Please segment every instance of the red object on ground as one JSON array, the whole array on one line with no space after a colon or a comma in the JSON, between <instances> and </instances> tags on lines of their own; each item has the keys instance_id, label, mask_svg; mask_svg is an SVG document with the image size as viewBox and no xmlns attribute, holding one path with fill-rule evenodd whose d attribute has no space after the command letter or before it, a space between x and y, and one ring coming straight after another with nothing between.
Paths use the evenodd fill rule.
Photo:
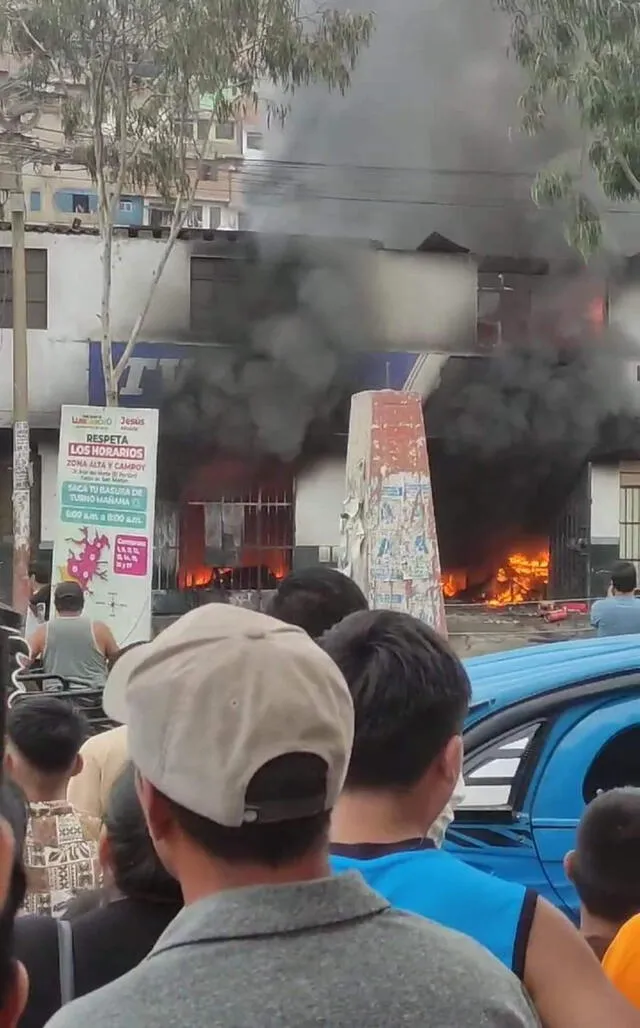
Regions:
<instances>
[{"instance_id":1,"label":"red object on ground","mask_svg":"<svg viewBox=\"0 0 640 1028\"><path fill-rule=\"evenodd\" d=\"M554 610L548 611L544 616L545 621L549 623L553 623L562 621L568 619L568 612L566 607L565 607Z\"/></svg>"}]
</instances>

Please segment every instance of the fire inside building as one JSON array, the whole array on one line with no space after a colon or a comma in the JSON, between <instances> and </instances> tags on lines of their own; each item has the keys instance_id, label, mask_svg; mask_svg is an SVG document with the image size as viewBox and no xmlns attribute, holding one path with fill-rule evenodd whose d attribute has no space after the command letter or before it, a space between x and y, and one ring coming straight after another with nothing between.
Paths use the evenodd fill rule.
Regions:
<instances>
[{"instance_id":1,"label":"fire inside building","mask_svg":"<svg viewBox=\"0 0 640 1028\"><path fill-rule=\"evenodd\" d=\"M466 344L440 350L437 375L422 389L445 595L449 602L505 606L550 598L582 598L604 594L611 562L621 556L640 561L640 437L633 405L638 366L613 335L608 314L612 290L610 277L594 278L575 266L550 267L546 261L477 258L477 317ZM337 563L350 395L360 388L412 388L418 352L368 353L357 309L337 331L330 296L319 325L318 303L295 320L274 321L272 296L267 304L255 289L247 303L237 304L239 278L246 287L258 265L219 248L200 248L191 264L201 309L192 311L194 331L223 345L206 347L162 403L155 578L157 613L173 613L228 592L254 595L271 591L293 567L319 562ZM426 241L421 251L469 261L472 255L439 236ZM288 312L301 295L288 292ZM277 342L284 332L292 346L281 348ZM627 501L629 521L619 509ZM351 325L355 341L345 343Z\"/></svg>"}]
</instances>

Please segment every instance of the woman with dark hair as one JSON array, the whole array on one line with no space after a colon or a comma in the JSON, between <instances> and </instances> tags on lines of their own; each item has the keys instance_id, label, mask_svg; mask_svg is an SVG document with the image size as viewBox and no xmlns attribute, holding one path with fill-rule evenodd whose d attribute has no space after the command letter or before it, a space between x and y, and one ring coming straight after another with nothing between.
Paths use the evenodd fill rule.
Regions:
<instances>
[{"instance_id":1,"label":"woman with dark hair","mask_svg":"<svg viewBox=\"0 0 640 1028\"><path fill-rule=\"evenodd\" d=\"M29 999L20 1028L42 1028L63 1003L102 987L135 967L150 951L161 934L182 907L182 897L179 885L162 866L154 850L137 796L134 766L127 764L114 784L107 806L100 843L100 856L105 883L100 890L71 903L62 926L45 917L22 917L16 925L15 956L26 966L30 982Z\"/></svg>"}]
</instances>

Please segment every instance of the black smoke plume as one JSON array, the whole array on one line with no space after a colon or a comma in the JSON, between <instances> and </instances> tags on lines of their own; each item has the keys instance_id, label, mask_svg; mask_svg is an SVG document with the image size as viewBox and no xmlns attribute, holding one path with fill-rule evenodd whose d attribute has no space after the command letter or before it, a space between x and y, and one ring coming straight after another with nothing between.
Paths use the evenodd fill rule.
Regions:
<instances>
[{"instance_id":1,"label":"black smoke plume","mask_svg":"<svg viewBox=\"0 0 640 1028\"><path fill-rule=\"evenodd\" d=\"M211 338L218 345L202 347L200 359L177 381L175 391L166 397L162 414L164 432L173 439L202 440L223 451L249 456L264 455L291 461L300 455L310 434L317 439L322 427L330 433L333 415L344 410L344 402L356 380L358 362L371 344L374 330L366 304L349 276L349 253L338 247L295 239L261 242L253 256L223 261L226 266L234 264L211 314Z\"/></svg>"},{"instance_id":2,"label":"black smoke plume","mask_svg":"<svg viewBox=\"0 0 640 1028\"><path fill-rule=\"evenodd\" d=\"M558 119L535 141L519 134L521 74L507 54L509 26L488 0L349 0L351 9L375 9L377 26L370 48L362 56L346 97L311 89L297 92L282 133L269 134L265 160L248 163L244 183L251 202L251 228L264 233L357 238L412 251L434 231L481 256L567 258L559 217L535 209L528 194L534 172L575 144L571 128ZM446 565L466 564L471 554L480 560L522 535L545 532L584 462L606 442L609 453L635 442L634 401L623 364L606 338L592 339L568 304L569 330L556 334L530 320L504 335L501 346L483 361L449 361L440 388L426 408L439 525ZM281 251L268 245L237 271L241 283L212 307L209 341L228 345L228 350L210 346L165 404L161 420L184 462L199 448L229 451L253 460L263 454L298 460L335 448L336 432L345 432L349 392L357 383L359 358L370 344L366 313L341 272L318 265L317 252L300 238ZM554 306L548 294L541 305Z\"/></svg>"},{"instance_id":3,"label":"black smoke plume","mask_svg":"<svg viewBox=\"0 0 640 1028\"><path fill-rule=\"evenodd\" d=\"M627 343L612 330L588 331L576 312L573 333L567 332L560 338L533 332L529 339L505 340L502 346L484 361L449 361L440 389L426 406L428 432L435 437L431 445L432 469L442 560L450 568L494 566L526 539L547 539L588 459L608 460L636 452L640 445L637 363L633 361Z\"/></svg>"}]
</instances>

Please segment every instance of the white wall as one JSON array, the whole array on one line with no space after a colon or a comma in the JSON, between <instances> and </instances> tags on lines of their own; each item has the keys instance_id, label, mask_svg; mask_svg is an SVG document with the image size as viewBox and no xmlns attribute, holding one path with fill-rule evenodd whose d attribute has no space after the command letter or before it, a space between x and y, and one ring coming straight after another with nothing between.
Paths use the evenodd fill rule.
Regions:
<instances>
[{"instance_id":1,"label":"white wall","mask_svg":"<svg viewBox=\"0 0 640 1028\"><path fill-rule=\"evenodd\" d=\"M46 331L29 331L28 336L29 397L30 424L35 428L58 428L61 403L86 403L88 388L88 345L86 341L62 341L50 338ZM0 329L0 428L9 428L12 422L12 330Z\"/></svg>"},{"instance_id":2,"label":"white wall","mask_svg":"<svg viewBox=\"0 0 640 1028\"><path fill-rule=\"evenodd\" d=\"M591 543L614 543L618 541L620 536L620 470L618 466L602 465L592 465L590 471L591 517Z\"/></svg>"},{"instance_id":3,"label":"white wall","mask_svg":"<svg viewBox=\"0 0 640 1028\"><path fill-rule=\"evenodd\" d=\"M101 243L98 236L27 233L27 246L48 248L49 318L46 334L50 339L62 342L99 338L99 317L102 280ZM164 240L145 237L133 238L117 237L114 243L112 298L112 336L115 340L124 338L128 335L165 245ZM189 322L189 246L179 242L175 247L166 265L162 279L140 339L155 339L166 327L167 323L187 329ZM0 245L10 245L9 233L1 233Z\"/></svg>"},{"instance_id":4,"label":"white wall","mask_svg":"<svg viewBox=\"0 0 640 1028\"><path fill-rule=\"evenodd\" d=\"M48 249L48 329L28 332L31 422L34 427L58 427L61 403L87 403L88 369L88 340L99 338L99 320L101 285L101 245L98 236L27 232L27 247ZM165 243L151 238L129 238L125 236L115 240L112 295L112 339L126 339L139 311ZM189 266L191 247L179 240L168 261L141 336L141 341L163 339L178 341L189 328L190 283ZM12 386L12 330L0 330L0 428L11 425ZM10 232L1 232L0 246L11 246Z\"/></svg>"},{"instance_id":5,"label":"white wall","mask_svg":"<svg viewBox=\"0 0 640 1028\"><path fill-rule=\"evenodd\" d=\"M40 537L42 546L48 547L53 545L57 521L57 478L58 444L52 441L38 443L38 449L41 465L41 526Z\"/></svg>"},{"instance_id":6,"label":"white wall","mask_svg":"<svg viewBox=\"0 0 640 1028\"><path fill-rule=\"evenodd\" d=\"M295 546L321 546L334 547L340 544L340 517L345 496L345 459L340 457L326 459L314 465L299 475L296 481Z\"/></svg>"}]
</instances>

